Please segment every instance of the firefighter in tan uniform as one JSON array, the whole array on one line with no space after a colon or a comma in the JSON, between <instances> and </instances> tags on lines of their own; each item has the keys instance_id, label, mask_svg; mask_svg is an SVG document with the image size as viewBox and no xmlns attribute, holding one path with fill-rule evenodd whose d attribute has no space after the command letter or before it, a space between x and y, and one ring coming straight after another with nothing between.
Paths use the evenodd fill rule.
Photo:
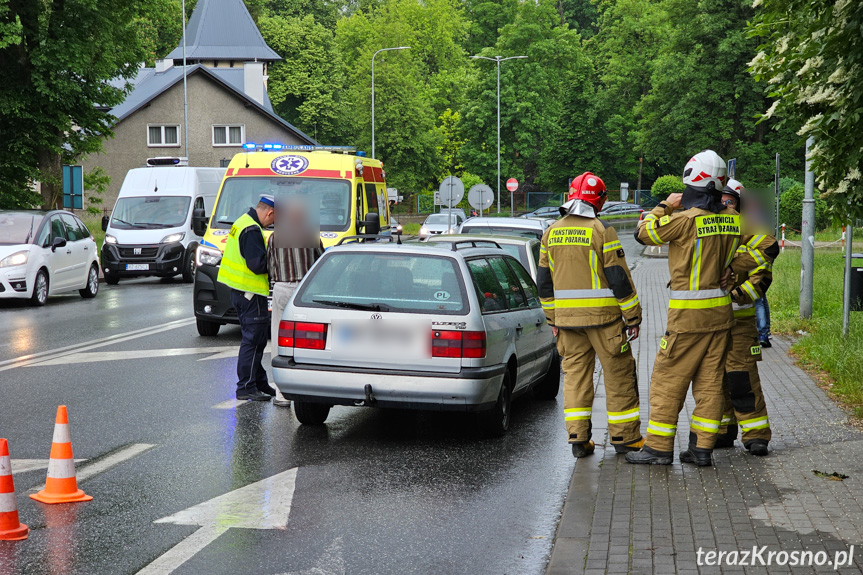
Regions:
<instances>
[{"instance_id":1,"label":"firefighter in tan uniform","mask_svg":"<svg viewBox=\"0 0 863 575\"><path fill-rule=\"evenodd\" d=\"M593 453L595 446L591 438L591 420L594 395L593 374L597 355L603 368L605 384L609 435L617 453L639 450L643 442L640 426L636 364L628 342L637 337L641 320L641 308L615 228L609 227L595 217L605 203L606 191L603 181L589 171L572 180L568 202L561 207L562 218L546 231L542 240L537 281L543 308L556 336L564 374L564 415L573 455L578 458Z\"/></svg>"},{"instance_id":2,"label":"firefighter in tan uniform","mask_svg":"<svg viewBox=\"0 0 863 575\"><path fill-rule=\"evenodd\" d=\"M764 296L772 281L772 264L779 252L778 245L774 237L768 234L757 234L745 237L745 243L738 248L738 254L750 254L759 265L747 274L737 277L731 293L735 324L731 331L732 343L726 362L725 408L716 445L717 448L733 447L740 425L744 447L753 455L764 456L768 454L768 445L771 435L765 399L761 387L757 362L762 359L756 320L754 300ZM722 202L729 207L741 212L743 185L731 178L723 191Z\"/></svg>"},{"instance_id":3,"label":"firefighter in tan uniform","mask_svg":"<svg viewBox=\"0 0 863 575\"><path fill-rule=\"evenodd\" d=\"M641 451L626 454L629 463L671 464L678 419L691 382L695 405L691 421L688 449L680 454L680 461L703 466L712 465L712 452L720 427L724 404L723 379L731 329L734 323L730 295L721 287L740 263L733 263L741 240L740 214L721 205L721 195L726 175L726 164L714 151L706 150L691 158L685 168L683 181L686 186L683 194L673 194L651 212L639 226L635 238L644 245L669 244L670 296L666 334L661 339L651 379L650 394L650 413L645 444Z\"/></svg>"}]
</instances>

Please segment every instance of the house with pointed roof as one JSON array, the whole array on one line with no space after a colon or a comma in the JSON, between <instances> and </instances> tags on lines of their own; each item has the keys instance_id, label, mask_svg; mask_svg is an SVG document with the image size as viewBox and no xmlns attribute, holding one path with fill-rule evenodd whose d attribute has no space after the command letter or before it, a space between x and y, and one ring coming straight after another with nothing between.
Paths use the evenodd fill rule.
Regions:
<instances>
[{"instance_id":1,"label":"house with pointed roof","mask_svg":"<svg viewBox=\"0 0 863 575\"><path fill-rule=\"evenodd\" d=\"M105 141L101 152L89 156L81 162L86 171L100 165L108 174L111 182L103 198L105 207L112 208L128 169L145 166L147 158L162 156L186 157L190 166L220 166L241 150L244 142L277 142L285 144L316 144L314 140L276 114L267 94L267 65L282 59L266 43L242 0L199 0L187 25L186 72L188 107L188 150L185 146L183 67L183 48L182 43L152 68L141 68L130 82L132 90L123 103L109 110L116 119L113 127L114 137Z\"/></svg>"}]
</instances>

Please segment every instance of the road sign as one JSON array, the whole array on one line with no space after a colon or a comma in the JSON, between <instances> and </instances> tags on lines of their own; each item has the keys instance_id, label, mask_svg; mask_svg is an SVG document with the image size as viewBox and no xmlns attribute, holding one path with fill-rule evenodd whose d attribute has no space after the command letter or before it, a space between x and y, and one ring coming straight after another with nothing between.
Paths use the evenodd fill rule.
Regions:
<instances>
[{"instance_id":1,"label":"road sign","mask_svg":"<svg viewBox=\"0 0 863 575\"><path fill-rule=\"evenodd\" d=\"M620 200L625 202L628 201L629 191L629 184L623 181L620 185Z\"/></svg>"},{"instance_id":2,"label":"road sign","mask_svg":"<svg viewBox=\"0 0 863 575\"><path fill-rule=\"evenodd\" d=\"M447 176L441 183L439 190L440 194L441 203L447 207L452 208L460 202L464 196L464 184L457 176Z\"/></svg>"},{"instance_id":3,"label":"road sign","mask_svg":"<svg viewBox=\"0 0 863 575\"><path fill-rule=\"evenodd\" d=\"M166 575L174 571L193 556L231 528L258 529L286 529L291 508L295 485L297 468L293 468L217 497L156 521L158 523L198 526L200 528L137 573L139 575Z\"/></svg>"},{"instance_id":4,"label":"road sign","mask_svg":"<svg viewBox=\"0 0 863 575\"><path fill-rule=\"evenodd\" d=\"M494 192L488 185L482 184L476 184L468 192L468 201L471 206L481 212L489 208L494 203Z\"/></svg>"},{"instance_id":5,"label":"road sign","mask_svg":"<svg viewBox=\"0 0 863 575\"><path fill-rule=\"evenodd\" d=\"M736 157L727 161L727 178L731 179L732 178L736 179Z\"/></svg>"},{"instance_id":6,"label":"road sign","mask_svg":"<svg viewBox=\"0 0 863 575\"><path fill-rule=\"evenodd\" d=\"M506 183L506 187L508 191L513 192L517 190L519 186L517 179L513 178L509 178Z\"/></svg>"}]
</instances>

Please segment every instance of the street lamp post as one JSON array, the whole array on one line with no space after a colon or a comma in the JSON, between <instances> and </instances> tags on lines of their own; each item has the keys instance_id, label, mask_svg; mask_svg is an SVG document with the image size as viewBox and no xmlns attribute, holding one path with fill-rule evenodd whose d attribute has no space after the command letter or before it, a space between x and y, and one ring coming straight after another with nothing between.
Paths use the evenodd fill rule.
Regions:
<instances>
[{"instance_id":1,"label":"street lamp post","mask_svg":"<svg viewBox=\"0 0 863 575\"><path fill-rule=\"evenodd\" d=\"M410 46L402 46L400 47L396 47L386 48L378 50L373 54L371 64L371 130L372 128L371 137L371 157L375 159L375 94L374 71L375 57L380 53L385 51L402 50L410 49Z\"/></svg>"},{"instance_id":2,"label":"street lamp post","mask_svg":"<svg viewBox=\"0 0 863 575\"><path fill-rule=\"evenodd\" d=\"M514 56L504 58L500 56L491 57L479 56L471 56L472 59L482 59L496 62L497 66L497 213L500 214L500 180L501 182L500 153L500 63L512 59L525 59L529 56ZM513 208L511 204L511 213Z\"/></svg>"}]
</instances>

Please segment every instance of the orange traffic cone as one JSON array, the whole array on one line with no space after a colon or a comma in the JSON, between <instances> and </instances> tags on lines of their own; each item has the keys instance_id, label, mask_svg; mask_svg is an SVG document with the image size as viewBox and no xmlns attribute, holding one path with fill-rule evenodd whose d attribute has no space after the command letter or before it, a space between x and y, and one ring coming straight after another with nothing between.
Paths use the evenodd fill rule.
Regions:
<instances>
[{"instance_id":1,"label":"orange traffic cone","mask_svg":"<svg viewBox=\"0 0 863 575\"><path fill-rule=\"evenodd\" d=\"M68 424L67 410L65 405L60 405L57 411L53 440L50 457L45 488L37 493L29 496L34 500L48 504L89 501L93 498L78 489L70 434Z\"/></svg>"},{"instance_id":2,"label":"orange traffic cone","mask_svg":"<svg viewBox=\"0 0 863 575\"><path fill-rule=\"evenodd\" d=\"M0 437L0 540L9 540L16 541L28 538L29 530L27 525L20 523L14 486L7 440Z\"/></svg>"}]
</instances>

